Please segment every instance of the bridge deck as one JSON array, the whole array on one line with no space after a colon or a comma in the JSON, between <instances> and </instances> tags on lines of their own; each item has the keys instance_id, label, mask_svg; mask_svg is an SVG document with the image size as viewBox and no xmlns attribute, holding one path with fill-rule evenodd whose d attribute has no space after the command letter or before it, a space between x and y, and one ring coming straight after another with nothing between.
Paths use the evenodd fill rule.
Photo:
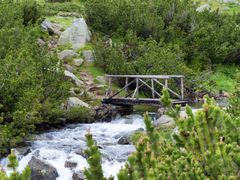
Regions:
<instances>
[{"instance_id":1,"label":"bridge deck","mask_svg":"<svg viewBox=\"0 0 240 180\"><path fill-rule=\"evenodd\" d=\"M106 104L119 105L119 106L128 105L138 105L145 104L155 106L161 106L161 103L159 98L152 99L152 98L121 98L116 98L110 99L108 98L104 98L102 102ZM186 100L177 100L173 99L172 102L172 104L176 105L177 104L184 105L188 103L188 101Z\"/></svg>"}]
</instances>

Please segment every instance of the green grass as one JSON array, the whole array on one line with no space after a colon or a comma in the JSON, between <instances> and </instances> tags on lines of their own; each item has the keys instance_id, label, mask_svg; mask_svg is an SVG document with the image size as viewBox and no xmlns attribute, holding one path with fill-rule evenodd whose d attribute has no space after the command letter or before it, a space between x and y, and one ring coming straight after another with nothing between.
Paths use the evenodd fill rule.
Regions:
<instances>
[{"instance_id":1,"label":"green grass","mask_svg":"<svg viewBox=\"0 0 240 180\"><path fill-rule=\"evenodd\" d=\"M222 90L226 92L232 93L236 91L236 86L237 82L236 75L239 70L240 67L234 66L220 65L216 67L214 72L210 77L207 83L208 83L207 87L206 88L210 91L215 94ZM203 83L204 84L207 82Z\"/></svg>"},{"instance_id":2,"label":"green grass","mask_svg":"<svg viewBox=\"0 0 240 180\"><path fill-rule=\"evenodd\" d=\"M50 16L52 17L47 17L47 18L49 21L57 23L62 25L65 30L66 28L71 26L74 19L73 17L66 17L54 16Z\"/></svg>"},{"instance_id":3,"label":"green grass","mask_svg":"<svg viewBox=\"0 0 240 180\"><path fill-rule=\"evenodd\" d=\"M195 0L195 2L197 2L201 5L208 4L210 5L212 10L217 10L218 8L221 12L226 13L232 14L235 13L240 13L240 5L236 3L224 3L222 0L222 2L219 0ZM228 10L224 10L224 7L228 7L230 9ZM240 3L240 0L239 1Z\"/></svg>"},{"instance_id":4,"label":"green grass","mask_svg":"<svg viewBox=\"0 0 240 180\"><path fill-rule=\"evenodd\" d=\"M103 71L104 70L94 65L94 63L84 63L79 70L85 72L90 72L95 79L97 76L104 76L105 74L105 72Z\"/></svg>"}]
</instances>

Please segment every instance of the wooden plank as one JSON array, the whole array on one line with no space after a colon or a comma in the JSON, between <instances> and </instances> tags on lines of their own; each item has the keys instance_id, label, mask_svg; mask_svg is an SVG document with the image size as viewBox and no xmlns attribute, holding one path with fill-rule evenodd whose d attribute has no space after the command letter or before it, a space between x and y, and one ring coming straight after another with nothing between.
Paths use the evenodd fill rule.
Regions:
<instances>
[{"instance_id":1,"label":"wooden plank","mask_svg":"<svg viewBox=\"0 0 240 180\"><path fill-rule=\"evenodd\" d=\"M151 79L151 83L152 93L152 98L155 98L155 92L154 85L154 81L155 80Z\"/></svg>"},{"instance_id":2,"label":"wooden plank","mask_svg":"<svg viewBox=\"0 0 240 180\"><path fill-rule=\"evenodd\" d=\"M136 87L132 96L133 99L136 95L136 98L138 98L139 84L139 80L140 79L136 78Z\"/></svg>"},{"instance_id":3,"label":"wooden plank","mask_svg":"<svg viewBox=\"0 0 240 180\"><path fill-rule=\"evenodd\" d=\"M105 77L109 77L122 78L127 78L125 77L132 78L149 78L162 79L177 78L184 78L184 76L182 75L105 75Z\"/></svg>"},{"instance_id":4,"label":"wooden plank","mask_svg":"<svg viewBox=\"0 0 240 180\"><path fill-rule=\"evenodd\" d=\"M125 88L126 86L125 90L126 96L128 92L128 85L127 87L129 78L127 77L125 80Z\"/></svg>"}]
</instances>

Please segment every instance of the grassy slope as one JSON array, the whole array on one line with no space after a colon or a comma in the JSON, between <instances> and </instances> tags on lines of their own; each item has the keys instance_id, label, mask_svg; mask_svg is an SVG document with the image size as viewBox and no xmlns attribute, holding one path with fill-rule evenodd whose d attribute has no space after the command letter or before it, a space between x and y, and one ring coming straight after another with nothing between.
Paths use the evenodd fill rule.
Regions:
<instances>
[{"instance_id":1,"label":"grassy slope","mask_svg":"<svg viewBox=\"0 0 240 180\"><path fill-rule=\"evenodd\" d=\"M234 13L240 13L240 4L239 6L240 1L240 0L238 0L239 3L224 3L223 4L224 0L195 0L195 2L199 2L201 4L199 5L209 4L213 10L219 9L221 12L233 14ZM230 8L228 10L224 10L225 6L226 7Z\"/></svg>"}]
</instances>

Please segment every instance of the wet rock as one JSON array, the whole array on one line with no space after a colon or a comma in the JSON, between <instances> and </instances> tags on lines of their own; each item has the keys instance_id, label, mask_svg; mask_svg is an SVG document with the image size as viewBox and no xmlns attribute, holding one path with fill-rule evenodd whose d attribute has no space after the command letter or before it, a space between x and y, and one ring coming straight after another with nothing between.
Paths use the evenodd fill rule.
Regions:
<instances>
[{"instance_id":1,"label":"wet rock","mask_svg":"<svg viewBox=\"0 0 240 180\"><path fill-rule=\"evenodd\" d=\"M76 50L85 46L85 43L90 40L90 36L91 34L85 21L83 18L78 18L80 19L76 19L73 23L72 26L67 29L61 35L58 42L59 45L64 45L71 44L73 49Z\"/></svg>"},{"instance_id":2,"label":"wet rock","mask_svg":"<svg viewBox=\"0 0 240 180\"><path fill-rule=\"evenodd\" d=\"M93 51L89 50L86 50L82 51L82 53L84 57L84 59L88 62L93 62L94 60Z\"/></svg>"},{"instance_id":3,"label":"wet rock","mask_svg":"<svg viewBox=\"0 0 240 180\"><path fill-rule=\"evenodd\" d=\"M56 180L57 176L58 178L58 173L56 169L51 165L48 163L33 156L29 163L28 163L31 169L31 180Z\"/></svg>"},{"instance_id":4,"label":"wet rock","mask_svg":"<svg viewBox=\"0 0 240 180\"><path fill-rule=\"evenodd\" d=\"M143 132L144 130L144 128L139 128L132 133L140 132Z\"/></svg>"},{"instance_id":5,"label":"wet rock","mask_svg":"<svg viewBox=\"0 0 240 180\"><path fill-rule=\"evenodd\" d=\"M64 50L58 54L58 58L61 60L65 60L73 58L77 56L77 52L76 54L75 51L71 50Z\"/></svg>"},{"instance_id":6,"label":"wet rock","mask_svg":"<svg viewBox=\"0 0 240 180\"><path fill-rule=\"evenodd\" d=\"M162 115L162 116L155 120L154 121L153 123L155 127L170 127L174 125L175 123L173 118L167 115Z\"/></svg>"},{"instance_id":7,"label":"wet rock","mask_svg":"<svg viewBox=\"0 0 240 180\"><path fill-rule=\"evenodd\" d=\"M78 163L73 161L67 161L69 160L65 161L64 167L67 168L68 168L72 169L77 167Z\"/></svg>"},{"instance_id":8,"label":"wet rock","mask_svg":"<svg viewBox=\"0 0 240 180\"><path fill-rule=\"evenodd\" d=\"M15 151L18 158L20 159L25 156L29 154L30 152L31 154L31 148L29 147L18 147L20 148L16 148Z\"/></svg>"},{"instance_id":9,"label":"wet rock","mask_svg":"<svg viewBox=\"0 0 240 180\"><path fill-rule=\"evenodd\" d=\"M125 145L131 144L131 139L129 135L125 135L123 136L118 140L118 144Z\"/></svg>"},{"instance_id":10,"label":"wet rock","mask_svg":"<svg viewBox=\"0 0 240 180\"><path fill-rule=\"evenodd\" d=\"M71 65L67 64L62 65L66 68L66 70L72 73L74 72L74 69Z\"/></svg>"},{"instance_id":11,"label":"wet rock","mask_svg":"<svg viewBox=\"0 0 240 180\"><path fill-rule=\"evenodd\" d=\"M84 60L80 58L78 59L74 59L73 61L74 65L78 67L82 65L84 61Z\"/></svg>"},{"instance_id":12,"label":"wet rock","mask_svg":"<svg viewBox=\"0 0 240 180\"><path fill-rule=\"evenodd\" d=\"M85 158L86 160L87 158L86 154L85 154L83 149L79 148L75 153L78 155L79 155Z\"/></svg>"},{"instance_id":13,"label":"wet rock","mask_svg":"<svg viewBox=\"0 0 240 180\"><path fill-rule=\"evenodd\" d=\"M65 76L71 79L76 86L81 87L84 83L80 80L72 73L66 70L64 72Z\"/></svg>"},{"instance_id":14,"label":"wet rock","mask_svg":"<svg viewBox=\"0 0 240 180\"><path fill-rule=\"evenodd\" d=\"M95 108L95 119L97 119L103 121L110 121L117 116L118 112L117 108L114 106L109 105L105 104L103 104L100 106Z\"/></svg>"},{"instance_id":15,"label":"wet rock","mask_svg":"<svg viewBox=\"0 0 240 180\"><path fill-rule=\"evenodd\" d=\"M106 84L106 80L104 76L97 76L96 79L99 83L105 85Z\"/></svg>"},{"instance_id":16,"label":"wet rock","mask_svg":"<svg viewBox=\"0 0 240 180\"><path fill-rule=\"evenodd\" d=\"M53 34L60 35L61 33L62 26L59 24L49 22L51 21L45 20L41 23L41 27L46 31L50 34L48 35L55 35Z\"/></svg>"},{"instance_id":17,"label":"wet rock","mask_svg":"<svg viewBox=\"0 0 240 180\"><path fill-rule=\"evenodd\" d=\"M90 105L84 102L78 98L76 97L70 97L68 100L67 104L68 108L69 109L73 107L83 107L90 108Z\"/></svg>"},{"instance_id":18,"label":"wet rock","mask_svg":"<svg viewBox=\"0 0 240 180\"><path fill-rule=\"evenodd\" d=\"M81 170L73 172L72 179L75 180L84 180L85 179L84 176L84 172Z\"/></svg>"}]
</instances>

